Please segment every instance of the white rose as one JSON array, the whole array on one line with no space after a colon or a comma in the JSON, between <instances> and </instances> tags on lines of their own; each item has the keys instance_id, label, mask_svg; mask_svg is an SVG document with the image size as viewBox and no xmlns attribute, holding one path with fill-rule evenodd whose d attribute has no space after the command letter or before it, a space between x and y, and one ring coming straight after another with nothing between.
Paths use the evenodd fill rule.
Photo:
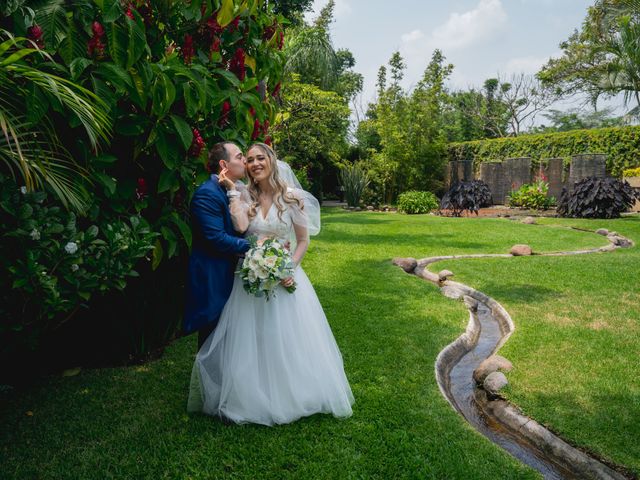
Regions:
<instances>
[{"instance_id":1,"label":"white rose","mask_svg":"<svg viewBox=\"0 0 640 480\"><path fill-rule=\"evenodd\" d=\"M75 272L75 270L76 272L79 268L78 264L72 264L71 266L71 270Z\"/></svg>"},{"instance_id":2,"label":"white rose","mask_svg":"<svg viewBox=\"0 0 640 480\"><path fill-rule=\"evenodd\" d=\"M78 250L78 245L74 242L68 242L64 247L66 252L70 254L75 254Z\"/></svg>"},{"instance_id":3,"label":"white rose","mask_svg":"<svg viewBox=\"0 0 640 480\"><path fill-rule=\"evenodd\" d=\"M269 256L265 258L264 265L269 268L273 268L276 264L278 257L276 256Z\"/></svg>"},{"instance_id":4,"label":"white rose","mask_svg":"<svg viewBox=\"0 0 640 480\"><path fill-rule=\"evenodd\" d=\"M253 283L255 282L257 278L256 274L253 270L249 270L248 274L248 278L249 282Z\"/></svg>"},{"instance_id":5,"label":"white rose","mask_svg":"<svg viewBox=\"0 0 640 480\"><path fill-rule=\"evenodd\" d=\"M269 275L267 270L263 268L259 268L256 272L256 276L257 275L259 279L263 280L267 279Z\"/></svg>"}]
</instances>

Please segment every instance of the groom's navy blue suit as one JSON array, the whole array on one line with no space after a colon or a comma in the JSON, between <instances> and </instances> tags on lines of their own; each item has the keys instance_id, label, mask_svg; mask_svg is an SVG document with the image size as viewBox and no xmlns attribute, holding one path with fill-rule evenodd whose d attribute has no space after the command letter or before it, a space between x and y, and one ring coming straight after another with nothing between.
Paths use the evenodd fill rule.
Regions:
<instances>
[{"instance_id":1,"label":"groom's navy blue suit","mask_svg":"<svg viewBox=\"0 0 640 480\"><path fill-rule=\"evenodd\" d=\"M203 183L196 191L191 202L191 217L193 237L191 254L189 260L185 312L183 324L184 333L188 334L201 329L213 329L217 324L221 312L231 293L238 256L249 249L248 241L238 236L234 230L229 210L229 201L225 190L219 185L217 175L212 175L210 179Z\"/></svg>"}]
</instances>

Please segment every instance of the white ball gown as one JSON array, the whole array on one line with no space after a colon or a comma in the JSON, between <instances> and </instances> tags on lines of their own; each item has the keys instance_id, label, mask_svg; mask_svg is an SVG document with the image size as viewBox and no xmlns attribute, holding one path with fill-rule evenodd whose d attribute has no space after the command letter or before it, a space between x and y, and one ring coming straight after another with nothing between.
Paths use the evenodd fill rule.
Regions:
<instances>
[{"instance_id":1,"label":"white ball gown","mask_svg":"<svg viewBox=\"0 0 640 480\"><path fill-rule=\"evenodd\" d=\"M230 298L221 314L218 326L209 336L197 354L192 371L187 411L200 411L210 415L218 415L237 423L253 423L266 425L283 424L317 413L332 414L337 417L351 416L354 399L344 370L342 357L314 289L302 268L297 266L294 276L297 287L291 294L279 285L276 296L268 301L249 294L244 290L240 277L236 274ZM290 238L297 213L294 206L287 205L281 219L274 203L264 218L259 210L249 225L248 234L285 240Z\"/></svg>"}]
</instances>

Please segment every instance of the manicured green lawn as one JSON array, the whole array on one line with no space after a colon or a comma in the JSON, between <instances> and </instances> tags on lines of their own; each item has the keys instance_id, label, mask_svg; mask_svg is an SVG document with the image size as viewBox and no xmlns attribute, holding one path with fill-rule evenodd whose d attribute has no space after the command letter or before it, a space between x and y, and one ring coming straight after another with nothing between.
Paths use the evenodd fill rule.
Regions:
<instances>
[{"instance_id":1,"label":"manicured green lawn","mask_svg":"<svg viewBox=\"0 0 640 480\"><path fill-rule=\"evenodd\" d=\"M440 350L464 330L468 318L462 304L443 297L435 287L390 265L392 256L421 257L452 253L505 252L515 243L530 243L535 250L558 250L605 245L604 238L577 231L530 226L499 219L454 219L374 213L350 213L327 210L321 235L314 239L303 265L316 288L342 352L356 401L353 417L343 420L318 415L283 427L226 426L211 417L185 414L187 387L195 349L195 336L183 338L170 345L161 359L140 367L84 371L75 377L50 377L27 391L4 395L0 413L1 478L459 478L540 478L537 474L490 443L468 426L443 399L434 380L434 360ZM523 271L544 259L506 259L488 280L477 262L458 261L447 264L460 278L481 289L485 280L488 291L512 311L522 306L534 310L553 300L559 283L562 296L573 289L549 272L514 283L505 264L519 265ZM541 348L552 349L532 322L521 321L521 314L513 313L519 329L503 351L516 365L509 394L534 415L533 406L552 396L553 382L545 381L536 363L527 360L527 352L537 354ZM613 395L637 402L638 380L629 372L626 385L601 383L598 391L583 387L601 423L603 413L610 411L602 398ZM582 259L588 271L590 259L613 271L607 277L616 279L632 251ZM603 439L618 437L633 423L615 415ZM543 421L566 421L562 401L555 400ZM605 348L596 349L583 358L592 365L612 359ZM633 467L632 451L621 452L612 439L610 444L619 461ZM625 287L629 309L637 298L630 269ZM640 238L640 221L629 222L629 233L616 224L618 231ZM610 293L601 308L618 311ZM537 360L542 369L554 368L544 357ZM611 331L621 345L626 333ZM558 310L575 322L573 310ZM531 332L533 344L543 344L530 348L525 332ZM503 296L499 293L503 282L511 286ZM579 425L568 431L586 436ZM560 378L563 368L546 379ZM550 260L549 265L561 264L565 259Z\"/></svg>"},{"instance_id":2,"label":"manicured green lawn","mask_svg":"<svg viewBox=\"0 0 640 480\"><path fill-rule=\"evenodd\" d=\"M456 274L456 280L470 284L500 301L510 313L516 325L516 330L501 352L515 364L515 370L507 375L511 382L505 395L528 414L575 444L594 452L600 456L628 467L636 474L640 473L640 378L640 247L635 247L611 253L557 258L544 257L448 261L436 264L432 269L449 268ZM588 229L609 228L640 243L640 217L636 216L611 221L546 219L539 222L548 225L575 226ZM531 226L537 229L546 229L550 227Z\"/></svg>"}]
</instances>

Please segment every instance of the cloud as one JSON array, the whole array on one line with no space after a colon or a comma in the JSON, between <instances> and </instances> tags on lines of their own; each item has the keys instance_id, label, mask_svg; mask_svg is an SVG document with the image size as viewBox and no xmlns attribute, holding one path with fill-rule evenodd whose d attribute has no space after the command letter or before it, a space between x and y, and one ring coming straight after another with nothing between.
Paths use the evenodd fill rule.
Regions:
<instances>
[{"instance_id":1,"label":"cloud","mask_svg":"<svg viewBox=\"0 0 640 480\"><path fill-rule=\"evenodd\" d=\"M540 71L541 67L547 63L550 58L557 57L560 55L559 53L554 55L544 57L530 56L514 58L511 59L505 64L504 71L509 74L520 74L518 73L533 74Z\"/></svg>"},{"instance_id":2,"label":"cloud","mask_svg":"<svg viewBox=\"0 0 640 480\"><path fill-rule=\"evenodd\" d=\"M406 34L403 34L401 37L403 44L405 44L415 42L424 38L424 33L420 30L413 30L413 31Z\"/></svg>"},{"instance_id":3,"label":"cloud","mask_svg":"<svg viewBox=\"0 0 640 480\"><path fill-rule=\"evenodd\" d=\"M447 50L466 48L489 38L502 28L507 23L507 15L500 0L480 0L479 4L472 10L462 13L451 13L446 23L436 28L431 34L430 41L435 47Z\"/></svg>"}]
</instances>

